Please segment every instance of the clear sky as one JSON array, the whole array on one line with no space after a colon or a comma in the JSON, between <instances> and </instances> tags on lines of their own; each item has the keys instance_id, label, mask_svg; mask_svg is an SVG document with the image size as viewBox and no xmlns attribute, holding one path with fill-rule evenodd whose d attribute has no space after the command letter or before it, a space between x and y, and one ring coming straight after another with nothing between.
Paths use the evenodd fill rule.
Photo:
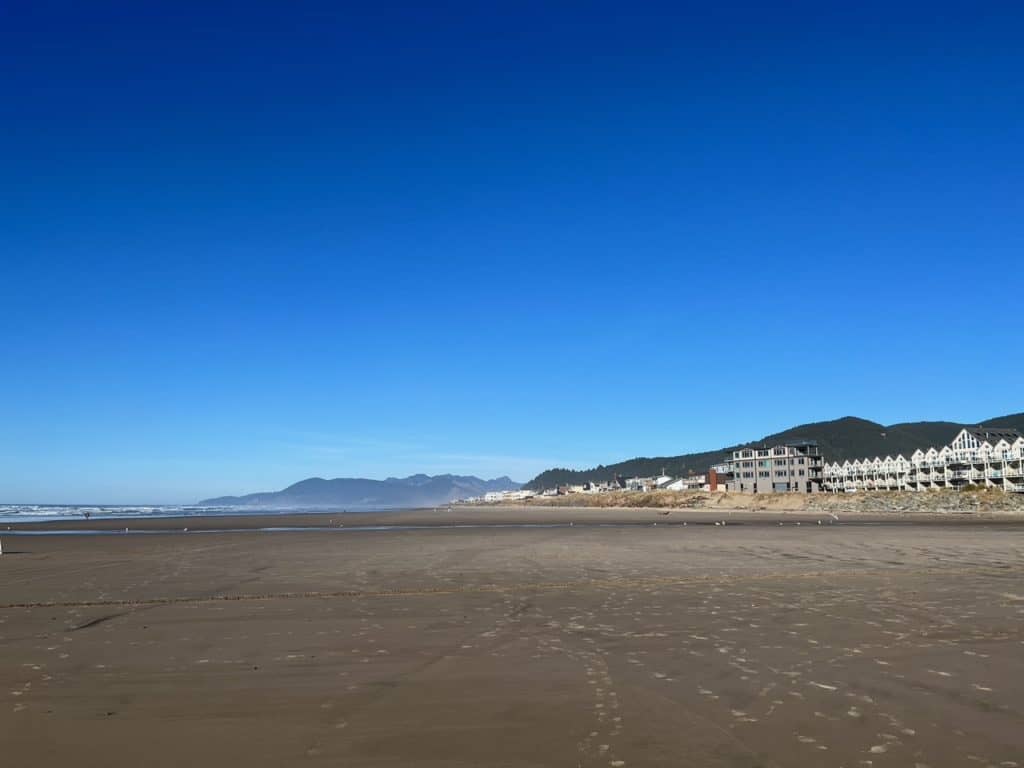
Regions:
<instances>
[{"instance_id":1,"label":"clear sky","mask_svg":"<svg viewBox=\"0 0 1024 768\"><path fill-rule=\"evenodd\" d=\"M0 7L0 362L0 502L191 502L207 495L277 489L301 478L451 472L527 479L548 466L578 466L724 446L802 423L852 414L884 422L930 419L973 421L1024 409L1021 282L1024 241L1024 14L1019 3L755 3L125 3L12 1Z\"/></svg>"}]
</instances>

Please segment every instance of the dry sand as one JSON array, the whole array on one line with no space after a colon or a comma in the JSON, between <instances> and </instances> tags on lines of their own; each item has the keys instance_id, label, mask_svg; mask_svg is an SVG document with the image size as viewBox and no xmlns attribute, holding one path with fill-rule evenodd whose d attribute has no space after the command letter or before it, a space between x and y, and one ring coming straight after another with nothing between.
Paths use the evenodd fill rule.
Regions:
<instances>
[{"instance_id":1,"label":"dry sand","mask_svg":"<svg viewBox=\"0 0 1024 768\"><path fill-rule=\"evenodd\" d=\"M1013 525L794 525L667 525L593 526L553 528L448 528L402 531L197 532L148 535L3 537L5 554L0 559L0 737L5 766L256 765L419 766L1024 766L1024 528Z\"/></svg>"}]
</instances>

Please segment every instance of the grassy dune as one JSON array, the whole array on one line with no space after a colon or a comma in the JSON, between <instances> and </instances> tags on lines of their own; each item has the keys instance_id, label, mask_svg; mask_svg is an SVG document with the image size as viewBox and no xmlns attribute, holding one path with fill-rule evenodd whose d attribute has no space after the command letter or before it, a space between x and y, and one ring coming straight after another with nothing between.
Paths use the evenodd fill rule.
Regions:
<instances>
[{"instance_id":1,"label":"grassy dune","mask_svg":"<svg viewBox=\"0 0 1024 768\"><path fill-rule=\"evenodd\" d=\"M967 512L1024 514L1024 494L1008 494L997 491L975 490L961 492L945 491L913 492L870 492L850 494L771 494L763 495L685 491L615 492L600 494L574 494L556 497L537 497L527 503L532 506L609 508L696 509L719 509L781 511L909 512L918 513Z\"/></svg>"}]
</instances>

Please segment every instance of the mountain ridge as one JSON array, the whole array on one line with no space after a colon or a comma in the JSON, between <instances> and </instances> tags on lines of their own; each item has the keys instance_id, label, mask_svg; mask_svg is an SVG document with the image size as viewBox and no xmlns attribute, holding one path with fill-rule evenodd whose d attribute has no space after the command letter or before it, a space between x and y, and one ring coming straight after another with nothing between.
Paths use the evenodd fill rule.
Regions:
<instances>
[{"instance_id":1,"label":"mountain ridge","mask_svg":"<svg viewBox=\"0 0 1024 768\"><path fill-rule=\"evenodd\" d=\"M903 422L887 426L858 417L846 416L834 420L804 424L749 442L713 450L666 457L639 457L583 470L556 468L546 470L525 484L525 488L536 490L567 484L612 480L616 476L654 476L663 470L674 476L705 472L710 466L723 460L729 452L737 449L804 439L817 441L827 461L901 454L908 455L918 448L939 447L948 442L965 426L1013 427L1024 433L1024 412L991 418L977 423L962 423L942 421Z\"/></svg>"},{"instance_id":2,"label":"mountain ridge","mask_svg":"<svg viewBox=\"0 0 1024 768\"><path fill-rule=\"evenodd\" d=\"M332 478L311 477L294 483L279 491L260 492L238 496L222 496L203 500L197 503L202 506L232 506L274 508L334 508L339 507L386 508L434 506L483 494L490 491L517 490L522 486L506 476L486 480L473 476L447 474L433 476L418 474L404 478L388 477L384 481L365 478Z\"/></svg>"}]
</instances>

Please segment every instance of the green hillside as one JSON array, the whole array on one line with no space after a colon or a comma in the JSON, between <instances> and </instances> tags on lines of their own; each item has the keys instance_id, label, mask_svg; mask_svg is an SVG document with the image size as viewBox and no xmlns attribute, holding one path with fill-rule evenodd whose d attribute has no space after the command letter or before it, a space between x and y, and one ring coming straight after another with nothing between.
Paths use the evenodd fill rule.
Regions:
<instances>
[{"instance_id":1,"label":"green hillside","mask_svg":"<svg viewBox=\"0 0 1024 768\"><path fill-rule=\"evenodd\" d=\"M640 457L617 463L584 470L572 470L561 468L546 470L524 486L536 490L567 484L611 480L617 475L625 477L658 475L663 470L673 476L704 472L713 464L723 460L729 452L738 448L802 440L816 440L826 460L830 461L912 453L919 448L938 447L950 441L966 425L952 422L912 422L887 426L855 417L846 417L835 420L802 425L738 446L730 446L717 450L670 457ZM1011 427L1024 433L1024 412L985 420L981 425Z\"/></svg>"}]
</instances>

